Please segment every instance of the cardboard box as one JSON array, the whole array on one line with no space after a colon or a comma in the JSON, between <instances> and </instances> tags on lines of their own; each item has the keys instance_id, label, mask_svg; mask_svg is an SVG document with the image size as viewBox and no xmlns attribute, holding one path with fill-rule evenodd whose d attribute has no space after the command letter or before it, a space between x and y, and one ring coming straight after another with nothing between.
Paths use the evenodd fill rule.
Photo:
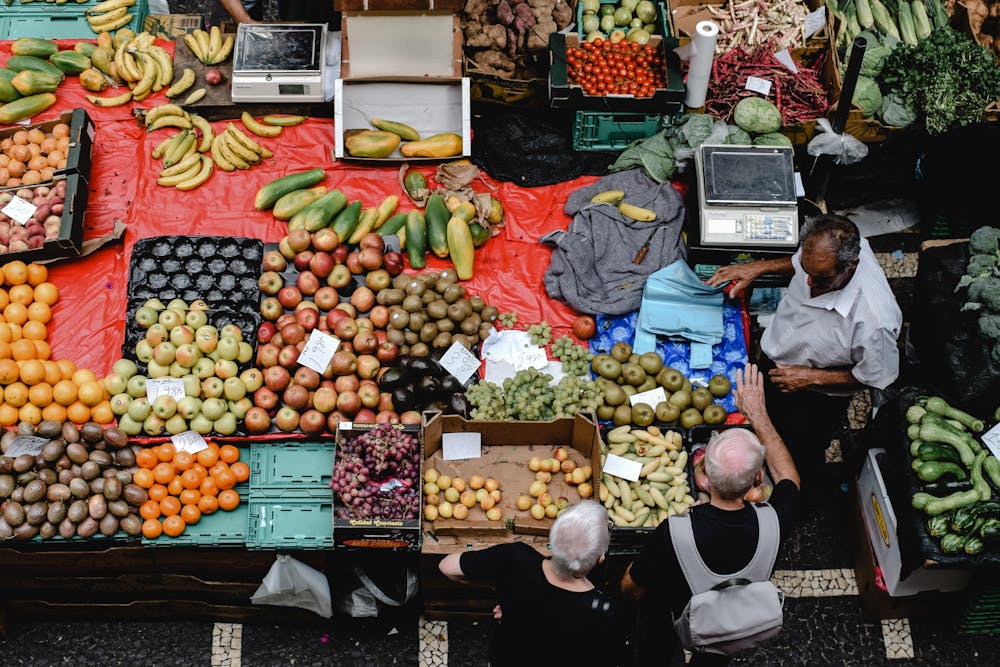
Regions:
<instances>
[{"instance_id":1,"label":"cardboard box","mask_svg":"<svg viewBox=\"0 0 1000 667\"><path fill-rule=\"evenodd\" d=\"M535 107L548 105L547 95L548 79L542 77L526 79L507 78L496 73L484 70L471 58L465 58L465 73L470 81L470 99L480 102L490 102L521 107L528 105Z\"/></svg>"},{"instance_id":2,"label":"cardboard box","mask_svg":"<svg viewBox=\"0 0 1000 667\"><path fill-rule=\"evenodd\" d=\"M2 189L0 192L15 192L22 187L32 189L43 185L50 186L64 180L66 181L66 191L58 238L45 242L41 247L18 252L8 252L0 254L0 262L19 260L26 262L42 262L80 255L83 246L84 216L89 196L89 186L82 176L74 173L56 175L53 180L36 185Z\"/></svg>"},{"instance_id":3,"label":"cardboard box","mask_svg":"<svg viewBox=\"0 0 1000 667\"><path fill-rule=\"evenodd\" d=\"M956 591L965 589L972 575L972 570L935 567L936 563L927 560L924 566L909 574L905 579L901 579L901 556L896 531L897 521L879 466L879 455L885 455L885 449L872 449L868 453L858 479L858 494L867 534L890 596L897 597L914 595L927 591Z\"/></svg>"},{"instance_id":4,"label":"cardboard box","mask_svg":"<svg viewBox=\"0 0 1000 667\"><path fill-rule=\"evenodd\" d=\"M679 37L691 37L698 22L705 20L718 22L718 15L712 12L709 7L720 13L727 11L726 2L706 3L699 0L670 0L669 5L671 9L670 14L674 34ZM828 40L829 30L829 20L826 27L815 33L805 43L804 47L817 46L824 46ZM810 11L814 11L825 5L824 0L804 0Z\"/></svg>"},{"instance_id":5,"label":"cardboard box","mask_svg":"<svg viewBox=\"0 0 1000 667\"><path fill-rule=\"evenodd\" d=\"M355 519L338 517L338 510L343 508L338 496L334 493L333 504L333 548L369 548L415 550L419 549L421 538L421 523L419 519ZM341 447L346 440L373 429L379 425L347 422L342 422L337 430L335 458L340 455ZM420 428L417 426L397 424L395 428L420 438ZM418 446L415 456L419 467L420 450Z\"/></svg>"},{"instance_id":6,"label":"cardboard box","mask_svg":"<svg viewBox=\"0 0 1000 667\"><path fill-rule=\"evenodd\" d=\"M457 16L445 12L390 12L347 13L343 16L341 78L335 82L335 158L374 162L407 160L430 162L471 155L471 125L470 80L462 77L462 36ZM361 158L348 155L345 150L344 132L357 129L375 129L369 124L372 116L409 124L425 137L444 132L455 132L463 138L462 154L443 158L404 158L398 149L386 158Z\"/></svg>"},{"instance_id":7,"label":"cardboard box","mask_svg":"<svg viewBox=\"0 0 1000 667\"><path fill-rule=\"evenodd\" d=\"M202 27L204 20L201 15L183 14L168 14L166 15L151 15L146 17L144 24L144 29L156 37L168 40L182 39L185 34L193 33L197 29Z\"/></svg>"},{"instance_id":8,"label":"cardboard box","mask_svg":"<svg viewBox=\"0 0 1000 667\"><path fill-rule=\"evenodd\" d=\"M345 12L378 11L434 10L460 11L464 5L464 0L334 0L333 4L336 11Z\"/></svg>"},{"instance_id":9,"label":"cardboard box","mask_svg":"<svg viewBox=\"0 0 1000 667\"><path fill-rule=\"evenodd\" d=\"M85 182L89 182L92 157L91 156L96 130L94 122L87 113L83 107L62 112L58 118L25 126L15 125L0 130L0 141L22 130L39 129L47 134L51 133L53 127L61 122L70 126L69 139L70 143L66 158L66 168L55 171L56 175L76 174L82 177Z\"/></svg>"},{"instance_id":10,"label":"cardboard box","mask_svg":"<svg viewBox=\"0 0 1000 667\"><path fill-rule=\"evenodd\" d=\"M514 422L470 421L458 416L427 413L424 422L424 468L435 464L440 472L457 472L465 479L477 473L485 477L492 476L500 482L503 498L500 504L507 522L489 522L480 508L475 508L465 520L440 520L427 524L428 529L446 535L491 535L504 540L511 529L515 533L530 535L547 535L552 523L551 519L535 520L525 511L516 510L514 503L518 495L526 494L535 474L527 467L531 456L550 458L557 446L569 447L571 459L580 464L589 464L592 469L596 495L596 480L601 477L599 426L593 416L581 415L542 422L518 421ZM444 462L441 457L442 436L451 433L480 433L484 452L481 458ZM561 475L554 475L547 490L555 499L563 495L573 504L580 499L574 487L565 483Z\"/></svg>"}]
</instances>

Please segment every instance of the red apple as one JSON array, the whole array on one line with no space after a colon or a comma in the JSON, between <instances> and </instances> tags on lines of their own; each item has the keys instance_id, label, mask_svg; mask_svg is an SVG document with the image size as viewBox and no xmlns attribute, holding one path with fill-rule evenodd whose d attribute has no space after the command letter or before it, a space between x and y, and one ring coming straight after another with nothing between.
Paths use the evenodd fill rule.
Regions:
<instances>
[{"instance_id":1,"label":"red apple","mask_svg":"<svg viewBox=\"0 0 1000 667\"><path fill-rule=\"evenodd\" d=\"M322 377L315 371L305 366L301 366L294 371L293 378L294 382L304 387L308 390L313 390L318 388Z\"/></svg>"},{"instance_id":2,"label":"red apple","mask_svg":"<svg viewBox=\"0 0 1000 667\"><path fill-rule=\"evenodd\" d=\"M287 266L287 261L280 251L274 250L270 250L264 254L262 261L262 266L265 271L281 272L285 270Z\"/></svg>"},{"instance_id":3,"label":"red apple","mask_svg":"<svg viewBox=\"0 0 1000 667\"><path fill-rule=\"evenodd\" d=\"M354 337L353 342L354 349L357 354L364 355L371 355L378 349L378 339L371 330L359 330L358 334Z\"/></svg>"},{"instance_id":4,"label":"red apple","mask_svg":"<svg viewBox=\"0 0 1000 667\"><path fill-rule=\"evenodd\" d=\"M271 420L267 410L262 407L255 406L249 409L244 416L244 424L249 434L261 434L270 430L271 424Z\"/></svg>"},{"instance_id":5,"label":"red apple","mask_svg":"<svg viewBox=\"0 0 1000 667\"><path fill-rule=\"evenodd\" d=\"M394 410L394 406L392 398L392 394L388 392L380 392L378 406L377 404L377 409L381 411Z\"/></svg>"},{"instance_id":6,"label":"red apple","mask_svg":"<svg viewBox=\"0 0 1000 667\"><path fill-rule=\"evenodd\" d=\"M302 294L310 296L316 293L320 287L321 284L318 277L311 270L303 270L296 279L296 284Z\"/></svg>"},{"instance_id":7,"label":"red apple","mask_svg":"<svg viewBox=\"0 0 1000 667\"><path fill-rule=\"evenodd\" d=\"M378 387L372 382L362 382L358 389L357 394L361 402L362 406L370 409L378 406L380 398L380 393Z\"/></svg>"},{"instance_id":8,"label":"red apple","mask_svg":"<svg viewBox=\"0 0 1000 667\"><path fill-rule=\"evenodd\" d=\"M339 264L343 264L346 262L346 258L349 252L348 245L340 244L334 248L331 252L335 262Z\"/></svg>"},{"instance_id":9,"label":"red apple","mask_svg":"<svg viewBox=\"0 0 1000 667\"><path fill-rule=\"evenodd\" d=\"M345 311L338 308L334 308L327 313L325 320L328 326L332 331L338 322L342 319L352 317Z\"/></svg>"},{"instance_id":10,"label":"red apple","mask_svg":"<svg viewBox=\"0 0 1000 667\"><path fill-rule=\"evenodd\" d=\"M364 268L360 262L360 255L359 251L352 251L346 257L345 264L351 273L355 275L358 275L364 272Z\"/></svg>"},{"instance_id":11,"label":"red apple","mask_svg":"<svg viewBox=\"0 0 1000 667\"><path fill-rule=\"evenodd\" d=\"M263 294L270 296L277 294L285 284L281 275L274 271L265 271L260 277L258 281L259 288Z\"/></svg>"},{"instance_id":12,"label":"red apple","mask_svg":"<svg viewBox=\"0 0 1000 667\"><path fill-rule=\"evenodd\" d=\"M363 408L357 412L354 417L354 421L358 423L362 423L366 424L375 423L376 416L374 412L367 408Z\"/></svg>"},{"instance_id":13,"label":"red apple","mask_svg":"<svg viewBox=\"0 0 1000 667\"><path fill-rule=\"evenodd\" d=\"M301 431L307 435L318 435L322 433L326 426L326 415L319 411L314 409L310 409L302 413L299 422L299 427Z\"/></svg>"},{"instance_id":14,"label":"red apple","mask_svg":"<svg viewBox=\"0 0 1000 667\"><path fill-rule=\"evenodd\" d=\"M330 253L337 247L340 241L335 231L330 228L323 228L313 233L311 242L312 246L316 251Z\"/></svg>"},{"instance_id":15,"label":"red apple","mask_svg":"<svg viewBox=\"0 0 1000 667\"><path fill-rule=\"evenodd\" d=\"M332 287L339 289L343 288L350 284L353 280L352 274L349 268L344 264L339 263L334 265L330 273L327 277L327 284Z\"/></svg>"},{"instance_id":16,"label":"red apple","mask_svg":"<svg viewBox=\"0 0 1000 667\"><path fill-rule=\"evenodd\" d=\"M376 232L369 232L362 237L359 243L359 247L362 249L369 248L373 248L381 252L384 250L385 246L384 240L381 235Z\"/></svg>"},{"instance_id":17,"label":"red apple","mask_svg":"<svg viewBox=\"0 0 1000 667\"><path fill-rule=\"evenodd\" d=\"M296 311L296 321L302 326L306 332L311 332L316 328L319 322L320 318L318 311L313 308L303 308Z\"/></svg>"},{"instance_id":18,"label":"red apple","mask_svg":"<svg viewBox=\"0 0 1000 667\"><path fill-rule=\"evenodd\" d=\"M296 313L301 310L305 309L309 309L314 311L318 314L319 310L318 306L312 301L307 300L303 300L295 308Z\"/></svg>"},{"instance_id":19,"label":"red apple","mask_svg":"<svg viewBox=\"0 0 1000 667\"><path fill-rule=\"evenodd\" d=\"M288 236L286 236L279 241L278 248L279 252L285 259L289 261L293 260L296 254L296 250L291 247Z\"/></svg>"},{"instance_id":20,"label":"red apple","mask_svg":"<svg viewBox=\"0 0 1000 667\"><path fill-rule=\"evenodd\" d=\"M264 370L264 381L267 389L275 393L283 391L289 384L291 380L291 375L287 368L280 366L273 366Z\"/></svg>"},{"instance_id":21,"label":"red apple","mask_svg":"<svg viewBox=\"0 0 1000 667\"><path fill-rule=\"evenodd\" d=\"M321 386L317 388L313 397L313 405L315 409L325 414L332 412L336 407L336 401L338 394L334 388L329 386Z\"/></svg>"},{"instance_id":22,"label":"red apple","mask_svg":"<svg viewBox=\"0 0 1000 667\"><path fill-rule=\"evenodd\" d=\"M293 313L284 313L276 320L275 325L279 331L285 326L296 321Z\"/></svg>"},{"instance_id":23,"label":"red apple","mask_svg":"<svg viewBox=\"0 0 1000 667\"><path fill-rule=\"evenodd\" d=\"M335 264L331 255L327 252L320 252L315 253L309 263L309 270L319 278L324 278L328 276Z\"/></svg>"},{"instance_id":24,"label":"red apple","mask_svg":"<svg viewBox=\"0 0 1000 667\"><path fill-rule=\"evenodd\" d=\"M376 356L368 354L360 354L357 358L358 367L356 373L363 379L370 379L376 376L380 367L380 363Z\"/></svg>"},{"instance_id":25,"label":"red apple","mask_svg":"<svg viewBox=\"0 0 1000 667\"><path fill-rule=\"evenodd\" d=\"M350 417L355 415L361 407L361 403L360 398L357 393L351 392L344 392L338 395L337 402L337 409L345 415Z\"/></svg>"},{"instance_id":26,"label":"red apple","mask_svg":"<svg viewBox=\"0 0 1000 667\"><path fill-rule=\"evenodd\" d=\"M391 251L384 254L383 259L383 266L388 273L392 276L396 276L403 272L404 264L402 254L394 251Z\"/></svg>"},{"instance_id":27,"label":"red apple","mask_svg":"<svg viewBox=\"0 0 1000 667\"><path fill-rule=\"evenodd\" d=\"M334 354L331 360L330 365L335 375L349 375L355 373L358 367L358 361L356 356L351 352L344 350L342 345Z\"/></svg>"},{"instance_id":28,"label":"red apple","mask_svg":"<svg viewBox=\"0 0 1000 667\"><path fill-rule=\"evenodd\" d=\"M358 327L355 321L352 317L345 317L336 322L333 327L333 330L336 336L343 341L347 341L352 339L358 334Z\"/></svg>"},{"instance_id":29,"label":"red apple","mask_svg":"<svg viewBox=\"0 0 1000 667\"><path fill-rule=\"evenodd\" d=\"M275 416L274 423L281 431L288 432L294 431L299 425L300 416L298 412L289 406L283 406Z\"/></svg>"},{"instance_id":30,"label":"red apple","mask_svg":"<svg viewBox=\"0 0 1000 667\"><path fill-rule=\"evenodd\" d=\"M380 304L373 307L368 314L368 318L376 329L385 329L388 325L388 307L384 305Z\"/></svg>"},{"instance_id":31,"label":"red apple","mask_svg":"<svg viewBox=\"0 0 1000 667\"><path fill-rule=\"evenodd\" d=\"M371 288L364 286L360 286L355 289L350 298L350 303L355 306L358 312L365 313L369 312L375 306L375 295Z\"/></svg>"},{"instance_id":32,"label":"red apple","mask_svg":"<svg viewBox=\"0 0 1000 667\"><path fill-rule=\"evenodd\" d=\"M334 381L334 389L338 394L348 391L356 392L360 385L360 380L354 373L338 376Z\"/></svg>"},{"instance_id":33,"label":"red apple","mask_svg":"<svg viewBox=\"0 0 1000 667\"><path fill-rule=\"evenodd\" d=\"M275 320L279 318L283 311L283 307L279 301L274 297L266 297L261 301L260 310L262 317L266 320Z\"/></svg>"},{"instance_id":34,"label":"red apple","mask_svg":"<svg viewBox=\"0 0 1000 667\"><path fill-rule=\"evenodd\" d=\"M282 400L284 404L297 410L304 410L309 400L309 393L308 389L293 382L285 389L282 395Z\"/></svg>"},{"instance_id":35,"label":"red apple","mask_svg":"<svg viewBox=\"0 0 1000 667\"><path fill-rule=\"evenodd\" d=\"M327 414L327 432L336 433L341 422L350 421L344 414L339 411L335 411Z\"/></svg>"},{"instance_id":36,"label":"red apple","mask_svg":"<svg viewBox=\"0 0 1000 667\"><path fill-rule=\"evenodd\" d=\"M369 272L365 278L365 285L375 291L390 288L392 279L388 271L384 269L378 269Z\"/></svg>"},{"instance_id":37,"label":"red apple","mask_svg":"<svg viewBox=\"0 0 1000 667\"><path fill-rule=\"evenodd\" d=\"M339 294L335 288L328 286L321 286L313 296L314 301L318 308L325 311L333 309L339 302Z\"/></svg>"},{"instance_id":38,"label":"red apple","mask_svg":"<svg viewBox=\"0 0 1000 667\"><path fill-rule=\"evenodd\" d=\"M305 251L309 248L311 241L311 233L303 229L297 229L295 230L291 230L287 236L289 246L297 253L301 253Z\"/></svg>"},{"instance_id":39,"label":"red apple","mask_svg":"<svg viewBox=\"0 0 1000 667\"><path fill-rule=\"evenodd\" d=\"M306 331L303 325L296 321L292 321L281 328L280 332L283 340L286 346L291 345L297 345L300 341L304 340Z\"/></svg>"},{"instance_id":40,"label":"red apple","mask_svg":"<svg viewBox=\"0 0 1000 667\"><path fill-rule=\"evenodd\" d=\"M293 309L302 301L302 294L298 287L292 286L286 286L281 288L277 294L277 298L280 304L286 309Z\"/></svg>"},{"instance_id":41,"label":"red apple","mask_svg":"<svg viewBox=\"0 0 1000 667\"><path fill-rule=\"evenodd\" d=\"M358 254L358 263L365 269L369 271L373 271L382 267L383 263L383 254L381 250L371 247L367 247L360 250Z\"/></svg>"},{"instance_id":42,"label":"red apple","mask_svg":"<svg viewBox=\"0 0 1000 667\"><path fill-rule=\"evenodd\" d=\"M259 347L256 360L259 367L266 368L278 365L278 355L281 348L270 342Z\"/></svg>"},{"instance_id":43,"label":"red apple","mask_svg":"<svg viewBox=\"0 0 1000 667\"><path fill-rule=\"evenodd\" d=\"M400 423L405 424L420 424L422 420L419 412L413 410L409 410L404 412L399 415Z\"/></svg>"},{"instance_id":44,"label":"red apple","mask_svg":"<svg viewBox=\"0 0 1000 667\"><path fill-rule=\"evenodd\" d=\"M276 392L267 386L262 386L255 391L253 395L253 404L268 411L273 410L276 406L279 398Z\"/></svg>"},{"instance_id":45,"label":"red apple","mask_svg":"<svg viewBox=\"0 0 1000 667\"><path fill-rule=\"evenodd\" d=\"M265 321L258 327L257 334L257 339L259 343L265 343L269 342L277 330L273 322Z\"/></svg>"},{"instance_id":46,"label":"red apple","mask_svg":"<svg viewBox=\"0 0 1000 667\"><path fill-rule=\"evenodd\" d=\"M386 341L380 344L376 350L376 358L384 365L389 364L397 358L398 354L398 346L390 342Z\"/></svg>"},{"instance_id":47,"label":"red apple","mask_svg":"<svg viewBox=\"0 0 1000 667\"><path fill-rule=\"evenodd\" d=\"M357 311L354 305L347 302L341 302L334 308L341 310L345 312L353 318L357 318Z\"/></svg>"},{"instance_id":48,"label":"red apple","mask_svg":"<svg viewBox=\"0 0 1000 667\"><path fill-rule=\"evenodd\" d=\"M399 423L399 416L394 410L382 410L376 414L375 419L376 423L388 423L395 424Z\"/></svg>"},{"instance_id":49,"label":"red apple","mask_svg":"<svg viewBox=\"0 0 1000 667\"><path fill-rule=\"evenodd\" d=\"M587 340L596 335L596 323L593 317L582 315L575 320L572 325L572 331L574 336L582 340Z\"/></svg>"},{"instance_id":50,"label":"red apple","mask_svg":"<svg viewBox=\"0 0 1000 667\"><path fill-rule=\"evenodd\" d=\"M279 364L285 368L290 370L294 368L296 364L300 353L300 349L294 345L285 345L279 353Z\"/></svg>"},{"instance_id":51,"label":"red apple","mask_svg":"<svg viewBox=\"0 0 1000 667\"><path fill-rule=\"evenodd\" d=\"M293 260L293 264L298 271L303 271L307 269L314 254L313 250L305 250L296 254Z\"/></svg>"}]
</instances>

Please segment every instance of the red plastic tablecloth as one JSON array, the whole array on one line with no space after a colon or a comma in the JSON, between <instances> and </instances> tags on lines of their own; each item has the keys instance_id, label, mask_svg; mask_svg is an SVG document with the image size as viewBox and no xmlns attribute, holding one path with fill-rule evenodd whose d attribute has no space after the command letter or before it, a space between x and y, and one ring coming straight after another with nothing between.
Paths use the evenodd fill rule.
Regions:
<instances>
[{"instance_id":1,"label":"red plastic tablecloth","mask_svg":"<svg viewBox=\"0 0 1000 667\"><path fill-rule=\"evenodd\" d=\"M103 375L120 355L124 332L128 265L131 249L138 239L162 235L223 235L252 237L275 243L286 233L286 226L266 212L254 211L253 200L257 189L273 179L300 170L321 167L327 172L326 187L341 189L349 199L361 199L365 205L376 205L390 193L401 197L400 211L412 207L398 185L398 166L375 168L333 161L334 136L332 119L311 119L302 125L285 129L279 138L261 140L275 155L247 171L225 172L218 169L206 184L188 193L155 185L160 164L149 156L153 146L177 129L161 130L148 134L131 119L132 105L148 108L167 101L160 92L137 104L103 110L88 103L76 78L70 77L57 90L58 104L33 120L47 120L68 109L83 106L97 124L90 181L90 198L85 217L85 238L95 238L111 231L117 218L129 225L123 243L106 248L86 257L50 265L50 278L61 290L49 336L54 358L68 358ZM475 276L465 285L502 311L517 311L521 325L546 320L553 328L554 337L568 332L576 313L564 304L546 297L541 279L549 263L550 250L536 240L549 231L566 227L569 221L562 208L570 192L597 179L589 176L552 186L526 188L485 178L506 209L506 228L476 252ZM11 42L0 42L0 63L8 60ZM431 257L428 268L441 269L451 264ZM434 167L419 167L431 181ZM76 40L63 40L60 47L69 49ZM173 42L157 42L172 52ZM216 122L216 131L224 130L226 122ZM486 187L476 182L477 191Z\"/></svg>"}]
</instances>

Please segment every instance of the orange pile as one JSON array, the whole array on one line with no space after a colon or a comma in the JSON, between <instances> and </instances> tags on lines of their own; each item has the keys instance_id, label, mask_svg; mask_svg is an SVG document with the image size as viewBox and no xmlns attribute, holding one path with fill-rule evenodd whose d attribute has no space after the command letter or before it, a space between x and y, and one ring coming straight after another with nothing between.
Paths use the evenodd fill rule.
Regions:
<instances>
[{"instance_id":1,"label":"orange pile","mask_svg":"<svg viewBox=\"0 0 1000 667\"><path fill-rule=\"evenodd\" d=\"M44 265L28 264L18 260L9 262L0 267L0 368L0 426L12 426L20 421L36 424L42 420L111 423L115 418L109 402L110 396L91 370L79 369L69 360L52 361L47 336L53 308L59 297L58 288L48 280L48 271Z\"/></svg>"},{"instance_id":2,"label":"orange pile","mask_svg":"<svg viewBox=\"0 0 1000 667\"><path fill-rule=\"evenodd\" d=\"M239 461L240 452L237 447L209 442L207 448L194 454L182 450L178 452L172 442L141 450L136 456L137 469L133 474L133 483L147 490L149 498L140 508L139 513L143 520L142 533L146 538L154 539L162 534L175 537L184 533L186 526L198 523L203 515L209 515L220 509L226 511L234 510L240 503L239 494L234 488L237 484L249 480L250 470L247 464Z\"/></svg>"}]
</instances>

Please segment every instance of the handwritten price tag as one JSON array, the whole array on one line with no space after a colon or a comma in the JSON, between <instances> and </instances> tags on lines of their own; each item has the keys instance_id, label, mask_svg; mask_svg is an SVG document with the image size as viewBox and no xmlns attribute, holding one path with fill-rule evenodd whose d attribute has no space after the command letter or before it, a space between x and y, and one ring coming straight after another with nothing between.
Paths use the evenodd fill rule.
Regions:
<instances>
[{"instance_id":1,"label":"handwritten price tag","mask_svg":"<svg viewBox=\"0 0 1000 667\"><path fill-rule=\"evenodd\" d=\"M826 19L825 6L820 6L818 9L807 15L804 21L803 28L804 35L807 39L822 29L826 24Z\"/></svg>"},{"instance_id":2,"label":"handwritten price tag","mask_svg":"<svg viewBox=\"0 0 1000 667\"><path fill-rule=\"evenodd\" d=\"M12 458L25 454L36 456L41 453L43 448L50 441L46 438L34 436L20 436L15 438L5 454L5 456Z\"/></svg>"},{"instance_id":3,"label":"handwritten price tag","mask_svg":"<svg viewBox=\"0 0 1000 667\"><path fill-rule=\"evenodd\" d=\"M171 439L177 451L185 451L194 454L203 450L209 446L201 435L193 430L189 430L178 434L172 435Z\"/></svg>"},{"instance_id":4,"label":"handwritten price tag","mask_svg":"<svg viewBox=\"0 0 1000 667\"><path fill-rule=\"evenodd\" d=\"M447 433L442 435L443 460L453 460L481 458L481 433Z\"/></svg>"},{"instance_id":5,"label":"handwritten price tag","mask_svg":"<svg viewBox=\"0 0 1000 667\"><path fill-rule=\"evenodd\" d=\"M607 454L603 468L603 472L630 481L638 481L642 467L642 463L612 454Z\"/></svg>"},{"instance_id":6,"label":"handwritten price tag","mask_svg":"<svg viewBox=\"0 0 1000 667\"><path fill-rule=\"evenodd\" d=\"M772 85L770 81L765 79L753 76L749 76L746 81L745 88L751 91L760 93L766 97L769 93Z\"/></svg>"},{"instance_id":7,"label":"handwritten price tag","mask_svg":"<svg viewBox=\"0 0 1000 667\"><path fill-rule=\"evenodd\" d=\"M19 197L14 196L8 204L0 211L21 224L25 224L34 214L38 208L30 202Z\"/></svg>"},{"instance_id":8,"label":"handwritten price tag","mask_svg":"<svg viewBox=\"0 0 1000 667\"><path fill-rule=\"evenodd\" d=\"M1000 458L1000 424L998 424L981 436L983 441L996 458Z\"/></svg>"},{"instance_id":9,"label":"handwritten price tag","mask_svg":"<svg viewBox=\"0 0 1000 667\"><path fill-rule=\"evenodd\" d=\"M529 368L543 369L547 364L548 360L544 348L536 347L528 347L516 353L513 360L513 364L516 370L523 370Z\"/></svg>"},{"instance_id":10,"label":"handwritten price tag","mask_svg":"<svg viewBox=\"0 0 1000 667\"><path fill-rule=\"evenodd\" d=\"M658 386L657 388L643 392L637 393L629 397L630 405L634 406L639 403L643 403L654 408L661 402L666 402L667 398L663 388Z\"/></svg>"},{"instance_id":11,"label":"handwritten price tag","mask_svg":"<svg viewBox=\"0 0 1000 667\"><path fill-rule=\"evenodd\" d=\"M178 378L154 378L146 380L146 390L147 400L151 403L155 401L157 397L164 394L173 397L176 401L185 397L184 382Z\"/></svg>"},{"instance_id":12,"label":"handwritten price tag","mask_svg":"<svg viewBox=\"0 0 1000 667\"><path fill-rule=\"evenodd\" d=\"M478 372L480 364L479 359L475 356L461 344L456 342L452 344L439 361L439 365L457 378L460 382L465 383L474 373Z\"/></svg>"},{"instance_id":13,"label":"handwritten price tag","mask_svg":"<svg viewBox=\"0 0 1000 667\"><path fill-rule=\"evenodd\" d=\"M314 330L301 353L298 359L298 363L311 369L320 374L324 373L340 344L340 340L334 336L329 335L318 330Z\"/></svg>"}]
</instances>

